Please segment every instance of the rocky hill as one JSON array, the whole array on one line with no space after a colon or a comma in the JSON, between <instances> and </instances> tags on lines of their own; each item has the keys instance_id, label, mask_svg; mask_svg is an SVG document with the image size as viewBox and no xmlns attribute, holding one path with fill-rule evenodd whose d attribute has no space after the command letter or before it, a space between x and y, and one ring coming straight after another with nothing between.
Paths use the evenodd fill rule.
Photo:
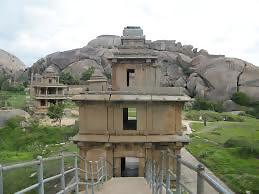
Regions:
<instances>
[{"instance_id":1,"label":"rocky hill","mask_svg":"<svg viewBox=\"0 0 259 194\"><path fill-rule=\"evenodd\" d=\"M1 49L0 50L0 72L4 72L10 75L12 75L25 70L25 64L19 59L15 56Z\"/></svg>"},{"instance_id":2,"label":"rocky hill","mask_svg":"<svg viewBox=\"0 0 259 194\"><path fill-rule=\"evenodd\" d=\"M254 99L259 99L259 68L248 62L239 59L226 57L223 55L213 55L202 49L198 51L199 50L190 45L183 45L179 42L172 40L158 40L156 41L146 41L147 49L151 49L158 55L158 64L161 68L162 75L161 84L163 86L181 86L185 88L188 95L205 97L212 100L223 101L229 100L234 92L239 91L245 92ZM83 71L91 66L98 68L106 75L111 74L111 67L106 57L111 57L116 50L121 41L119 36L111 35L102 35L93 40L90 41L85 47L62 52L58 52L48 55L34 63L30 71L38 72L41 73L44 69L50 65L56 66L61 71L69 71L75 76L79 76Z\"/></svg>"}]
</instances>

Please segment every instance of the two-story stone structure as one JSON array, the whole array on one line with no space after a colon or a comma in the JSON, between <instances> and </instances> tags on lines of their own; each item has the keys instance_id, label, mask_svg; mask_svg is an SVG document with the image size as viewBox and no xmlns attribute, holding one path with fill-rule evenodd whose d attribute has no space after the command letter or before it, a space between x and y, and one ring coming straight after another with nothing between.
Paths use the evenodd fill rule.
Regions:
<instances>
[{"instance_id":1,"label":"two-story stone structure","mask_svg":"<svg viewBox=\"0 0 259 194\"><path fill-rule=\"evenodd\" d=\"M180 149L189 141L183 134L181 122L181 118L182 108L185 102L191 99L183 93L181 88L168 88L160 87L160 70L156 63L158 57L146 47L142 29L138 27L125 27L121 39L121 45L118 50L110 60L112 65L112 90L95 92L91 91L81 95L74 96L73 100L79 104L79 113L80 117L79 125L80 129L78 134L73 138L79 147L81 156L85 156L90 160L95 160L102 155L113 165L115 176L144 176L145 159L153 159L159 162L161 150L169 150L174 154L179 153ZM135 166L137 171L132 171L131 166Z\"/></svg>"},{"instance_id":2,"label":"two-story stone structure","mask_svg":"<svg viewBox=\"0 0 259 194\"><path fill-rule=\"evenodd\" d=\"M46 114L48 108L51 103L53 104L58 103L63 103L63 101L68 98L67 97L66 93L69 87L63 84L59 83L59 76L57 71L54 67L50 66L43 72L43 74L42 75L38 74L32 75L31 78L31 82L30 91L31 97L33 104L33 112L37 114Z\"/></svg>"}]
</instances>

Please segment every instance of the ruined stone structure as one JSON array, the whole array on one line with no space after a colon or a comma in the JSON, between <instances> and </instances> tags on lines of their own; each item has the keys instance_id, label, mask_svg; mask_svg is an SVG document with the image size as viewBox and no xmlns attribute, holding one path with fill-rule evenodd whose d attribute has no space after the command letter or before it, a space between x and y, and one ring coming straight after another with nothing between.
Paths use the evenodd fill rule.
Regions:
<instances>
[{"instance_id":1,"label":"ruined stone structure","mask_svg":"<svg viewBox=\"0 0 259 194\"><path fill-rule=\"evenodd\" d=\"M86 90L89 91L107 91L108 87L108 83L107 78L103 75L99 69L95 69L94 73L92 75L88 81L87 79L86 86Z\"/></svg>"},{"instance_id":2,"label":"ruined stone structure","mask_svg":"<svg viewBox=\"0 0 259 194\"><path fill-rule=\"evenodd\" d=\"M181 113L184 102L191 100L184 93L182 88L172 87L164 88L160 86L160 71L157 63L157 57L154 52L146 47L145 40L142 29L138 27L125 27L121 39L121 44L118 49L109 60L112 65L112 89L108 91L89 91L84 94L74 96L73 100L79 104L79 112L80 116L79 120L79 132L73 139L80 149L80 155L85 157L90 160L94 161L100 157L105 157L113 167L115 176L144 176L145 161L148 159L160 160L160 150L169 150L173 154L179 154L181 149L189 140L183 135L183 131L181 123ZM172 160L170 165L174 165ZM136 167L134 172L133 166Z\"/></svg>"},{"instance_id":3,"label":"ruined stone structure","mask_svg":"<svg viewBox=\"0 0 259 194\"><path fill-rule=\"evenodd\" d=\"M31 83L30 90L31 98L33 102L33 112L37 114L46 114L48 108L51 103L55 104L56 103L63 103L64 100L67 99L66 93L68 89L66 85L59 83L59 77L57 71L54 67L50 66L44 71L45 72L41 75L37 74L31 76Z\"/></svg>"}]
</instances>

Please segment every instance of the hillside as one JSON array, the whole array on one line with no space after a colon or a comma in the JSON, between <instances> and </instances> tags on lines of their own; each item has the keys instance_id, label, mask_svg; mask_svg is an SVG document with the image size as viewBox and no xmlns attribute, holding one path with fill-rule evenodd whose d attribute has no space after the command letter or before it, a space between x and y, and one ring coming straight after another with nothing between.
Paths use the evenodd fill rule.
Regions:
<instances>
[{"instance_id":1,"label":"hillside","mask_svg":"<svg viewBox=\"0 0 259 194\"><path fill-rule=\"evenodd\" d=\"M186 93L192 97L196 96L205 97L212 100L221 101L229 100L234 92L238 91L242 91L246 93L255 100L255 99L259 99L259 68L250 63L239 59L226 57L223 55L214 55L210 54L204 49L199 50L191 45L183 45L179 42L172 40L164 40L150 41L146 40L146 48L155 52L158 57L158 64L161 68L162 75L161 84L163 86L180 86L186 88ZM44 69L50 65L54 65L61 71L69 71L75 76L79 76L83 71L91 66L98 68L106 75L111 74L111 68L107 58L112 56L114 51L116 51L121 42L119 36L111 35L102 35L93 40L90 41L85 47L62 52L58 52L50 54L34 63L34 64L28 73L32 71L41 73Z\"/></svg>"},{"instance_id":2,"label":"hillside","mask_svg":"<svg viewBox=\"0 0 259 194\"><path fill-rule=\"evenodd\" d=\"M20 59L13 55L1 49L0 50L0 72L5 72L9 74L15 74L21 71L24 71L25 69L25 65Z\"/></svg>"}]
</instances>

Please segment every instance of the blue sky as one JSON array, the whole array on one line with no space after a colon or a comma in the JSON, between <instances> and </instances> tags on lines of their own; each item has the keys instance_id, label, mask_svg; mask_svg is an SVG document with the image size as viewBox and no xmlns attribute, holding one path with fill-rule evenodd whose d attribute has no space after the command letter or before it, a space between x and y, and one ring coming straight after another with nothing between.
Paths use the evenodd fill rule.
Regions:
<instances>
[{"instance_id":1,"label":"blue sky","mask_svg":"<svg viewBox=\"0 0 259 194\"><path fill-rule=\"evenodd\" d=\"M99 35L104 34L112 34L121 35L123 27L129 25L138 25L142 27L147 39L155 40L160 39L170 39L182 42L182 44L190 44L200 49L205 49L214 54L225 54L226 56L240 58L259 66L259 1L255 0L194 0L162 0L158 1L154 0L98 0L0 0L0 48L12 53L21 59L25 64L29 66L38 59L47 55L53 52L66 50L85 46L87 42Z\"/></svg>"}]
</instances>

